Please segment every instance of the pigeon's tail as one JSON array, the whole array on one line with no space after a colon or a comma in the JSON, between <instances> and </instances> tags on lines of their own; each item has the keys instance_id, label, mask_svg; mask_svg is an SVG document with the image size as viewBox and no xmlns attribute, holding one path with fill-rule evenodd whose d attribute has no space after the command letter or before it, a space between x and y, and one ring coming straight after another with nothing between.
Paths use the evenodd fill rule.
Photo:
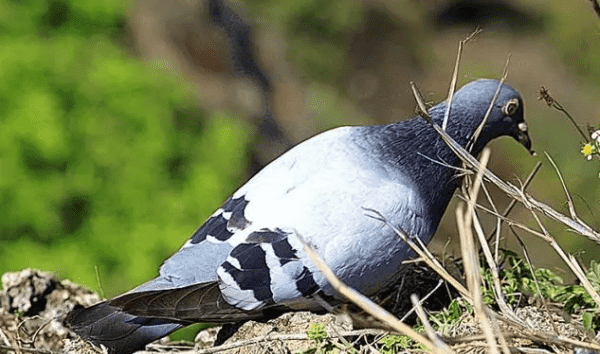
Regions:
<instances>
[{"instance_id":1,"label":"pigeon's tail","mask_svg":"<svg viewBox=\"0 0 600 354\"><path fill-rule=\"evenodd\" d=\"M73 310L66 318L67 325L80 336L96 344L102 344L108 348L110 354L127 354L143 349L145 345L174 331L195 322L218 323L230 323L241 322L253 319L268 319L280 314L283 306L274 306L248 311L243 310L229 304L224 299L217 282L198 283L186 287L156 290L141 290L153 288L157 284L151 282L146 285L116 298L87 308Z\"/></svg>"},{"instance_id":2,"label":"pigeon's tail","mask_svg":"<svg viewBox=\"0 0 600 354\"><path fill-rule=\"evenodd\" d=\"M228 303L224 298L218 283L214 281L194 284L184 287L167 289L149 290L151 286L140 288L120 296L110 301L110 305L116 307L129 314L146 318L158 318L188 324L196 322L202 322L220 324L237 322L265 318L269 313L276 312L279 306L268 306L252 310L243 310Z\"/></svg>"},{"instance_id":3,"label":"pigeon's tail","mask_svg":"<svg viewBox=\"0 0 600 354\"><path fill-rule=\"evenodd\" d=\"M69 327L80 336L96 344L106 346L110 354L127 354L144 349L145 345L157 339L161 338L186 325L168 320L155 318L146 318L128 314L107 302L103 302L90 307L73 310L66 318Z\"/></svg>"}]
</instances>

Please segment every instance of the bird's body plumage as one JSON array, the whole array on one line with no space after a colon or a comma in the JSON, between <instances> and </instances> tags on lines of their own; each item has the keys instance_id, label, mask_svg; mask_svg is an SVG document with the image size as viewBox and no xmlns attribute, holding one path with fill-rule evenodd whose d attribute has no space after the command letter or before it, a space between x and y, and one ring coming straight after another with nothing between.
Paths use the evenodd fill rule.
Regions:
<instances>
[{"instance_id":1,"label":"bird's body plumage","mask_svg":"<svg viewBox=\"0 0 600 354\"><path fill-rule=\"evenodd\" d=\"M270 310L321 310L313 295L319 293L336 300L342 300L303 251L299 235L314 248L337 275L348 285L367 295L372 295L392 284L402 272L402 264L412 253L391 228L380 221L366 216L365 209L377 210L392 224L427 243L434 234L457 185L453 166L458 166L459 160L424 120L416 118L382 126L341 127L318 135L296 146L264 168L237 191L197 230L189 241L161 267L159 277L115 299L92 308L74 311L70 317L71 327L82 336L106 345L115 353L127 353L142 348L150 340L161 337L182 326L196 321L222 323L265 317ZM492 80L479 80L456 92L447 131L460 144L465 146L484 117L498 84ZM522 101L516 91L504 84L490 117L473 150L475 155L493 138L504 135L513 136L529 149L530 144L523 121ZM115 338L114 333L101 329L116 321L129 329L122 331L131 337ZM429 111L436 123L441 124L446 106L443 102ZM516 111L509 115L504 111L508 102L517 103Z\"/></svg>"}]
</instances>

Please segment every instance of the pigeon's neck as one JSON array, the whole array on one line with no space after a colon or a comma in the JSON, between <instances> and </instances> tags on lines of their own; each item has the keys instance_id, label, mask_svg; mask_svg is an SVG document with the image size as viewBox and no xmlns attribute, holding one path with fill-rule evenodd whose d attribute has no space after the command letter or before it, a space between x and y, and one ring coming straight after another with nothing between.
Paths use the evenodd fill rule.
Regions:
<instances>
[{"instance_id":1,"label":"pigeon's neck","mask_svg":"<svg viewBox=\"0 0 600 354\"><path fill-rule=\"evenodd\" d=\"M460 165L460 160L441 139L436 131L422 119L418 118L389 125L365 127L372 132L366 132L365 136L369 136L369 144L375 159L386 165L389 170L403 180L408 180L418 192L423 205L431 209L429 214L438 220L431 220L437 226L456 188L460 184L460 179L456 177L457 169ZM446 131L464 148L477 125L469 126L470 119L466 119L460 124L449 123ZM479 148L473 151L474 156L480 153Z\"/></svg>"}]
</instances>

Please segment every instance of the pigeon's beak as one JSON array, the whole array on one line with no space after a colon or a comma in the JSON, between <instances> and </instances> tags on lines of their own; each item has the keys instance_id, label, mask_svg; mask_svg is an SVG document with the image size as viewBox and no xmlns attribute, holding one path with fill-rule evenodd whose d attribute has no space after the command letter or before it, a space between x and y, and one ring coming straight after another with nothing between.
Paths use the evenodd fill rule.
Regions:
<instances>
[{"instance_id":1,"label":"pigeon's beak","mask_svg":"<svg viewBox=\"0 0 600 354\"><path fill-rule=\"evenodd\" d=\"M529 152L532 156L537 156L536 152L532 149L532 145L531 138L529 137L527 124L524 122L522 122L518 124L517 129L518 127L516 134L514 135L515 139L525 147Z\"/></svg>"}]
</instances>

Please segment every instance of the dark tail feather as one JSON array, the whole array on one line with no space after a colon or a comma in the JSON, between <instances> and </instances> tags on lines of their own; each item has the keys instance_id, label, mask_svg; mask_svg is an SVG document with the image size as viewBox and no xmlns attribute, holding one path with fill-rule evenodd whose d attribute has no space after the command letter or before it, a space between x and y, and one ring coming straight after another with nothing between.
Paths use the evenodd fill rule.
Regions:
<instances>
[{"instance_id":1,"label":"dark tail feather","mask_svg":"<svg viewBox=\"0 0 600 354\"><path fill-rule=\"evenodd\" d=\"M111 354L128 354L138 350L144 349L145 345L170 333L182 327L196 322L219 323L230 323L241 322L253 319L265 319L272 318L282 313L285 309L280 306L271 305L264 308L251 311L244 311L229 304L224 299L217 282L207 282L190 285L186 287L170 289L141 291L135 290L108 301L86 308L73 310L67 317L66 321L69 327L80 336L94 343L106 346Z\"/></svg>"},{"instance_id":2,"label":"dark tail feather","mask_svg":"<svg viewBox=\"0 0 600 354\"><path fill-rule=\"evenodd\" d=\"M106 302L103 302L90 307L81 309L75 309L67 316L66 321L70 328L80 336L98 345L101 344L107 347L110 354L127 354L144 349L145 345L155 340L163 337L184 326L185 324L154 318L146 318L127 314Z\"/></svg>"},{"instance_id":3,"label":"dark tail feather","mask_svg":"<svg viewBox=\"0 0 600 354\"><path fill-rule=\"evenodd\" d=\"M264 318L265 314L264 310L246 311L235 307L226 302L220 290L217 282L207 282L190 285L186 287L162 290L138 291L131 292L110 300L110 305L123 310L129 314L144 317L161 318L167 320L190 322L229 323Z\"/></svg>"}]
</instances>

